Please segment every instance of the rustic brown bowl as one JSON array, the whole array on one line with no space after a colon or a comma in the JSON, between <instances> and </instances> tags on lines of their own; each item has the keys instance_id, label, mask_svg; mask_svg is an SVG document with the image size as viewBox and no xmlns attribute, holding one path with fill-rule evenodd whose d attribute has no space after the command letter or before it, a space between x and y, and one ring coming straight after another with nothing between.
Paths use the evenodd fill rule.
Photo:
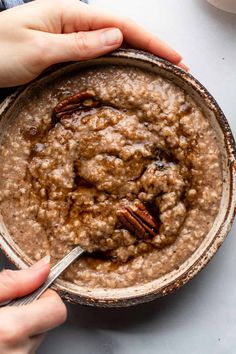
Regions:
<instances>
[{"instance_id":1,"label":"rustic brown bowl","mask_svg":"<svg viewBox=\"0 0 236 354\"><path fill-rule=\"evenodd\" d=\"M223 173L223 192L219 212L213 226L197 250L177 269L157 279L144 284L120 289L107 289L101 288L91 289L60 280L56 281L53 286L63 298L71 302L103 307L123 307L145 302L170 293L187 282L203 268L213 256L221 245L230 229L235 212L236 200L236 164L235 143L228 122L215 100L205 88L190 74L164 60L147 53L133 50L119 50L111 54L91 60L69 64L56 69L6 99L0 107L0 139L3 134L10 120L16 116L30 92L40 86L47 84L48 80L59 76L65 72L74 72L91 66L108 64L134 66L158 73L172 81L190 94L204 111L217 135L222 155ZM9 259L20 269L31 263L29 259L18 246L14 243L3 222L0 221L0 247Z\"/></svg>"}]
</instances>

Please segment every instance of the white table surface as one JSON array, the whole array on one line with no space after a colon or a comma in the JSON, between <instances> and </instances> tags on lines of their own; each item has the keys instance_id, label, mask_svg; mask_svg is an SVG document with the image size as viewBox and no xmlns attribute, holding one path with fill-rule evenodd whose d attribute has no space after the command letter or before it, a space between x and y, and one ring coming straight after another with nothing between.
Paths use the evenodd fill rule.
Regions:
<instances>
[{"instance_id":1,"label":"white table surface","mask_svg":"<svg viewBox=\"0 0 236 354\"><path fill-rule=\"evenodd\" d=\"M50 333L37 353L41 354L183 354L236 354L236 284L235 280L236 264L236 227L234 226L226 241L210 263L201 273L176 293L148 304L126 309L99 309L80 306L68 306L69 313L67 323ZM214 96L224 111L235 136L236 127L236 15L225 13L212 7L202 0L93 0L97 6L111 9L118 13L129 16L167 41L183 55L185 63L191 68L192 74L202 82ZM5 262L3 257L0 262Z\"/></svg>"}]
</instances>

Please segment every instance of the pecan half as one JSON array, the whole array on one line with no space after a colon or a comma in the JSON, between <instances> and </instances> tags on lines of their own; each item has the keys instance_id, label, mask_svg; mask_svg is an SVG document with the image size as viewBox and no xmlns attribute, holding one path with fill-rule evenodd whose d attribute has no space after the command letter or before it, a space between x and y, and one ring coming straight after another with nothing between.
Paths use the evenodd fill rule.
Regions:
<instances>
[{"instance_id":1,"label":"pecan half","mask_svg":"<svg viewBox=\"0 0 236 354\"><path fill-rule=\"evenodd\" d=\"M101 104L100 103L91 92L83 91L71 96L64 99L57 104L53 110L53 114L57 119L58 120L66 118L68 118L75 112L86 112L93 108L97 107Z\"/></svg>"},{"instance_id":2,"label":"pecan half","mask_svg":"<svg viewBox=\"0 0 236 354\"><path fill-rule=\"evenodd\" d=\"M127 206L123 209L117 211L117 216L122 225L132 233L139 238L147 238L157 236L159 228L157 222L149 212L145 206L141 201L136 201L132 207Z\"/></svg>"}]
</instances>

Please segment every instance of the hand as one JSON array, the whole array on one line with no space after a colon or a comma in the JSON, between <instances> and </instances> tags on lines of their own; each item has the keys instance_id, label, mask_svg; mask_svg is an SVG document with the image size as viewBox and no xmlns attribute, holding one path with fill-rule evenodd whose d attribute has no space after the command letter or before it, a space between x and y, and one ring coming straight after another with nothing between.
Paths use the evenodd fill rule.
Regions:
<instances>
[{"instance_id":1,"label":"hand","mask_svg":"<svg viewBox=\"0 0 236 354\"><path fill-rule=\"evenodd\" d=\"M66 308L59 296L53 290L47 290L38 300L28 305L17 307L7 307L0 308L0 354L32 354L37 348L44 337L45 332L63 323L66 318ZM48 275L50 270L50 265L43 259L31 267L25 270L14 271L10 270L3 270L0 274L0 303L29 294L40 286L44 282Z\"/></svg>"},{"instance_id":2,"label":"hand","mask_svg":"<svg viewBox=\"0 0 236 354\"><path fill-rule=\"evenodd\" d=\"M99 9L91 5L87 5L76 0L37 0L35 1L0 13L0 46L1 50L0 63L0 87L8 87L22 84L30 81L39 75L44 69L53 64L61 62L82 60L96 57L116 49L124 42L129 46L151 52L183 67L180 55L159 39L130 20Z\"/></svg>"}]
</instances>

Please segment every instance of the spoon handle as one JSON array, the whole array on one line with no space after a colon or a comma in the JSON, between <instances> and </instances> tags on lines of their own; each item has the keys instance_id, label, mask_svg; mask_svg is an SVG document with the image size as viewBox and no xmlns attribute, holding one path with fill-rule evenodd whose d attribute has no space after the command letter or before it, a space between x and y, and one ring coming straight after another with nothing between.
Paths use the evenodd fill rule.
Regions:
<instances>
[{"instance_id":1,"label":"spoon handle","mask_svg":"<svg viewBox=\"0 0 236 354\"><path fill-rule=\"evenodd\" d=\"M45 291L64 270L78 257L85 251L79 246L77 246L71 251L63 258L52 268L46 281L36 290L30 294L26 296L11 301L7 304L5 305L10 306L20 306L28 304L39 298Z\"/></svg>"}]
</instances>

